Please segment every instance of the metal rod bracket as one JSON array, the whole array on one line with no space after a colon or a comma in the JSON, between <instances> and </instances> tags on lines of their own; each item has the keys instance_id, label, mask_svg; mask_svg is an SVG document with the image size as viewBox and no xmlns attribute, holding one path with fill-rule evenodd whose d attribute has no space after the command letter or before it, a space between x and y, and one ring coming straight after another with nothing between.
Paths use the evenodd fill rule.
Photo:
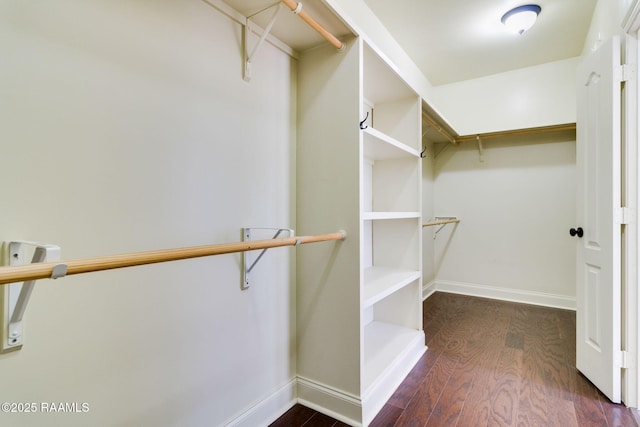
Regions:
<instances>
[{"instance_id":1,"label":"metal rod bracket","mask_svg":"<svg viewBox=\"0 0 640 427\"><path fill-rule=\"evenodd\" d=\"M441 224L434 232L433 237L434 241L437 237L437 235L447 224L446 222L445 224ZM435 221L446 220L457 220L460 218L454 217L435 217Z\"/></svg>"},{"instance_id":2,"label":"metal rod bracket","mask_svg":"<svg viewBox=\"0 0 640 427\"><path fill-rule=\"evenodd\" d=\"M476 137L478 145L479 161L480 162L484 162L484 147L481 139L479 135L476 136Z\"/></svg>"},{"instance_id":3,"label":"metal rod bracket","mask_svg":"<svg viewBox=\"0 0 640 427\"><path fill-rule=\"evenodd\" d=\"M250 286L250 274L253 269L266 252L269 249L263 249L249 266L249 257L248 252L242 252L242 278L241 289L246 291ZM276 231L272 238L275 239L279 237L282 232L288 232L290 237L294 237L296 232L292 229L284 228L242 228L242 237L243 241L252 241L252 230L274 230ZM296 243L296 247L302 242L299 238Z\"/></svg>"},{"instance_id":4,"label":"metal rod bracket","mask_svg":"<svg viewBox=\"0 0 640 427\"><path fill-rule=\"evenodd\" d=\"M281 3L276 3L268 7L270 8L276 6L269 22L263 31L259 39L251 50L249 47L249 39L252 32L254 32L253 24L250 18L255 15L247 17L245 25L243 26L244 50L244 68L243 79L247 82L251 80L251 66L253 58L268 36L277 18L281 7L280 8Z\"/></svg>"},{"instance_id":5,"label":"metal rod bracket","mask_svg":"<svg viewBox=\"0 0 640 427\"><path fill-rule=\"evenodd\" d=\"M36 281L30 280L22 283L13 283L5 285L0 293L0 306L2 326L0 348L0 353L18 350L22 347L24 338L23 323L23 317ZM30 263L48 262L60 260L61 254L61 248L56 245L27 241L13 241L8 243L8 265L15 266L28 263L29 253L33 252ZM66 265L61 264L55 267L52 278L57 278L66 275ZM65 269L58 268L62 266Z\"/></svg>"}]
</instances>

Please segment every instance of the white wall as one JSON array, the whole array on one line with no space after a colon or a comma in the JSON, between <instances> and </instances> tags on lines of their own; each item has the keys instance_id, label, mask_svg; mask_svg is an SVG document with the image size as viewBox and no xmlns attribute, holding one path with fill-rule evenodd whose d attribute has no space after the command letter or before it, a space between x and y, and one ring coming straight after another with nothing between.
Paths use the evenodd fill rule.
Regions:
<instances>
[{"instance_id":1,"label":"white wall","mask_svg":"<svg viewBox=\"0 0 640 427\"><path fill-rule=\"evenodd\" d=\"M435 186L434 209L437 215L455 215L461 218L461 224L446 227L437 237L434 256L438 282L450 290L501 298L510 297L527 302L571 306L575 297L575 239L569 236L568 229L574 226L576 202L575 140L566 135L488 140L484 142L484 162L480 162L476 143L464 143L456 147L450 146L435 159Z\"/></svg>"},{"instance_id":2,"label":"white wall","mask_svg":"<svg viewBox=\"0 0 640 427\"><path fill-rule=\"evenodd\" d=\"M449 146L435 159L433 179L433 216L462 216L461 224L445 226L437 236L433 250L429 253L427 240L432 234L425 231L425 285L432 281L437 289L571 308L575 305L575 242L569 238L568 231L575 220L575 138L569 142L565 136L558 140L536 137L483 140L485 161L480 163L477 143L464 143L458 147ZM571 123L576 121L575 76L579 57L469 80L433 87L433 98L440 111L459 134L464 135ZM425 178L422 183L425 189L429 189L429 179Z\"/></svg>"},{"instance_id":3,"label":"white wall","mask_svg":"<svg viewBox=\"0 0 640 427\"><path fill-rule=\"evenodd\" d=\"M572 123L576 122L575 89L575 78L578 58L568 59L479 78L433 87L433 102L459 135L463 135Z\"/></svg>"},{"instance_id":4,"label":"white wall","mask_svg":"<svg viewBox=\"0 0 640 427\"><path fill-rule=\"evenodd\" d=\"M266 43L255 58L252 82L242 81L241 28L202 1L92 1L23 2L10 0L0 4L0 94L0 166L4 177L0 238L37 240L61 245L64 259L241 240L241 226L294 227L295 161L295 66L289 58ZM240 291L240 255L230 255L39 281L26 314L26 338L23 350L0 356L3 402L88 402L90 411L82 414L0 414L0 425L23 426L217 426L233 418L288 383L295 374L295 319L291 249L270 250L253 273L255 282L249 291Z\"/></svg>"}]
</instances>

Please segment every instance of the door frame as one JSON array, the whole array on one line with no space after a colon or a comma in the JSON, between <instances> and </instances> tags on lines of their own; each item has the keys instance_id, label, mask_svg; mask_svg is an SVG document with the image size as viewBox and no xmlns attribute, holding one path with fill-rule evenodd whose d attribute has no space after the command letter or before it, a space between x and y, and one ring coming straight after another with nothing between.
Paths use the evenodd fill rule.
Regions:
<instances>
[{"instance_id":1,"label":"door frame","mask_svg":"<svg viewBox=\"0 0 640 427\"><path fill-rule=\"evenodd\" d=\"M640 293L638 289L638 267L640 263L638 248L639 239L637 217L640 185L638 181L638 168L640 164L640 152L638 148L638 126L640 119L638 104L640 98L637 65L640 57L638 38L640 34L640 0L634 0L622 22L625 35L621 37L622 47L621 57L623 64L630 64L632 71L630 76L624 84L622 95L621 134L622 138L621 147L623 156L621 160L622 172L622 190L621 199L624 206L630 208L632 215L623 230L622 241L622 268L621 272L622 284L621 294L622 300L622 334L621 338L622 348L628 355L626 366L622 371L622 399L625 405L638 408L639 404L640 388L640 367L638 355L640 339L640 318L637 313L640 308Z\"/></svg>"}]
</instances>

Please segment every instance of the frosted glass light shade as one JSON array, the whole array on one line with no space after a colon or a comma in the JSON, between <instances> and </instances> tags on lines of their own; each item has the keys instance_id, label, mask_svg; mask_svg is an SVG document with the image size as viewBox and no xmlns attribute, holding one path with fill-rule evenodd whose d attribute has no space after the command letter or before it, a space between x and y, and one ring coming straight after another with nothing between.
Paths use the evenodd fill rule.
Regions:
<instances>
[{"instance_id":1,"label":"frosted glass light shade","mask_svg":"<svg viewBox=\"0 0 640 427\"><path fill-rule=\"evenodd\" d=\"M513 9L504 14L501 20L504 25L512 32L519 34L522 34L533 26L536 21L537 17L541 10L541 7L537 5L523 5Z\"/></svg>"}]
</instances>

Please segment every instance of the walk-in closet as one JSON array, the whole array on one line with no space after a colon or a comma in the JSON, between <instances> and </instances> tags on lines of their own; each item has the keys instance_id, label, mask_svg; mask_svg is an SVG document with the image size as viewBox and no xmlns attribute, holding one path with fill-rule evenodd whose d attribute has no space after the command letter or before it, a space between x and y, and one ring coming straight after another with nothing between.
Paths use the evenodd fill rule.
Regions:
<instances>
[{"instance_id":1,"label":"walk-in closet","mask_svg":"<svg viewBox=\"0 0 640 427\"><path fill-rule=\"evenodd\" d=\"M431 405L429 395L455 396L450 387L470 381L481 367L456 370L457 362L485 360L492 368L523 359L530 342L550 344L530 355L554 367L550 386L594 384L575 419L597 400L604 418L614 413L635 414L639 393L637 254L638 32L640 28L640 0L543 0L531 5L507 0L391 2L380 0L254 0L76 1L30 2L0 1L0 164L3 180L0 222L0 424L15 427L53 426L262 427L303 423L336 426L401 425L415 414L455 410L455 398L443 406ZM476 326L492 329L491 312L500 320L490 334L498 346L489 352ZM530 18L531 27L506 28L518 12ZM554 352L565 337L573 342L577 363L568 363L573 351ZM543 326L532 332L523 325L529 317ZM543 329L556 327L546 342Z\"/></svg>"}]
</instances>

